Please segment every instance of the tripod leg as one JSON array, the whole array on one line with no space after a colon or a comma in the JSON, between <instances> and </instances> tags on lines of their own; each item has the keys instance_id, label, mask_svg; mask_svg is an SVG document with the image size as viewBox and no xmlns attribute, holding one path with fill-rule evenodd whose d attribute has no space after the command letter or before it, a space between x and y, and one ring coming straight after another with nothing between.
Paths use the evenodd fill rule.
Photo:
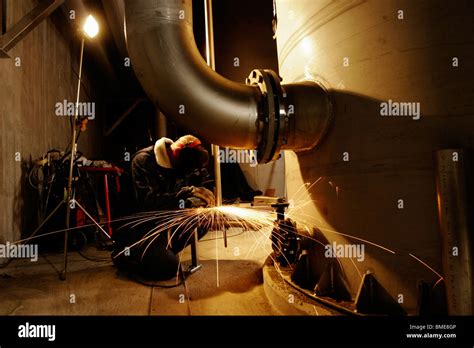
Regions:
<instances>
[{"instance_id":1,"label":"tripod leg","mask_svg":"<svg viewBox=\"0 0 474 348\"><path fill-rule=\"evenodd\" d=\"M64 242L64 268L62 273L60 276L60 280L65 280L67 271L67 254L68 232L70 224L71 203L76 201L73 198L73 175L74 163L76 159L77 149L77 137L76 139L77 129L78 114L79 108L78 108L80 97L80 93L82 74L82 70L83 58L84 54L85 38L82 38L81 45L79 66L78 79L77 91L76 100L76 108L72 126L71 143L71 150L69 166L69 170L67 192L67 199L66 228Z\"/></svg>"},{"instance_id":2,"label":"tripod leg","mask_svg":"<svg viewBox=\"0 0 474 348\"><path fill-rule=\"evenodd\" d=\"M111 237L102 227L87 211L80 203L73 198L69 203L69 204L73 203L75 205L84 212L84 213L102 232L110 239L112 238ZM60 277L62 281L66 279L67 261L67 252L68 232L68 228L65 232L64 251L64 268L62 273ZM67 221L69 221L70 215L70 205L67 207L69 208L67 212ZM68 223L68 227L69 229L69 225Z\"/></svg>"},{"instance_id":3,"label":"tripod leg","mask_svg":"<svg viewBox=\"0 0 474 348\"><path fill-rule=\"evenodd\" d=\"M45 219L36 229L28 238L31 238L35 236L38 232L49 220L56 212L62 205L65 201L64 200L60 202L56 207Z\"/></svg>"},{"instance_id":4,"label":"tripod leg","mask_svg":"<svg viewBox=\"0 0 474 348\"><path fill-rule=\"evenodd\" d=\"M64 260L63 270L61 274L60 275L60 280L66 280L67 267L68 255L67 257L68 247L68 234L70 225L71 205L72 203L75 204L75 200L74 199L70 199L65 203L67 204L66 219L66 228L64 236L64 250L63 254Z\"/></svg>"}]
</instances>

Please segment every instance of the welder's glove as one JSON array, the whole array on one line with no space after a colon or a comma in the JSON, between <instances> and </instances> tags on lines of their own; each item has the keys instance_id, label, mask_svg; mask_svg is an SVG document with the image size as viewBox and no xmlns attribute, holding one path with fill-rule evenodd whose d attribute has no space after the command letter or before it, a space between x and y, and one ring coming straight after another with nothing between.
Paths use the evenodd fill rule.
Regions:
<instances>
[{"instance_id":1,"label":"welder's glove","mask_svg":"<svg viewBox=\"0 0 474 348\"><path fill-rule=\"evenodd\" d=\"M209 190L203 187L187 186L188 187L184 187L177 193L177 198L181 199L181 198L185 199L194 198L200 199L206 203L205 206L215 206L215 201L214 194Z\"/></svg>"},{"instance_id":2,"label":"welder's glove","mask_svg":"<svg viewBox=\"0 0 474 348\"><path fill-rule=\"evenodd\" d=\"M206 201L207 205L211 207L215 206L215 198L213 192L206 188L202 187L193 187L192 196L200 199Z\"/></svg>"},{"instance_id":3,"label":"welder's glove","mask_svg":"<svg viewBox=\"0 0 474 348\"><path fill-rule=\"evenodd\" d=\"M190 197L185 200L185 207L188 208L203 208L208 206L207 202L199 198L195 197Z\"/></svg>"},{"instance_id":4,"label":"welder's glove","mask_svg":"<svg viewBox=\"0 0 474 348\"><path fill-rule=\"evenodd\" d=\"M192 196L193 186L187 186L183 187L177 192L176 197L178 199L185 199Z\"/></svg>"}]
</instances>

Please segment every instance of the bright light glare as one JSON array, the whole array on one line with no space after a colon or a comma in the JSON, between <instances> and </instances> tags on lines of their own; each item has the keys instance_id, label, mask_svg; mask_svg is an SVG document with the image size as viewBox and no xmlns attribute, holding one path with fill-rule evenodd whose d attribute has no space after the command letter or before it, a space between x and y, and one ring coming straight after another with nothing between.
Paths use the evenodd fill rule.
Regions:
<instances>
[{"instance_id":1,"label":"bright light glare","mask_svg":"<svg viewBox=\"0 0 474 348\"><path fill-rule=\"evenodd\" d=\"M84 33L90 38L92 39L93 38L98 34L99 30L99 26L97 22L93 16L91 15L89 15L86 20L84 24L83 29Z\"/></svg>"},{"instance_id":2,"label":"bright light glare","mask_svg":"<svg viewBox=\"0 0 474 348\"><path fill-rule=\"evenodd\" d=\"M256 210L248 208L236 207L237 206L223 205L225 206L220 206L212 208L228 216L262 222L268 222L273 223L273 216L273 210L272 212Z\"/></svg>"},{"instance_id":3,"label":"bright light glare","mask_svg":"<svg viewBox=\"0 0 474 348\"><path fill-rule=\"evenodd\" d=\"M311 55L313 52L313 46L311 40L307 37L306 37L302 40L301 44L301 48L302 46L303 52L307 55Z\"/></svg>"}]
</instances>

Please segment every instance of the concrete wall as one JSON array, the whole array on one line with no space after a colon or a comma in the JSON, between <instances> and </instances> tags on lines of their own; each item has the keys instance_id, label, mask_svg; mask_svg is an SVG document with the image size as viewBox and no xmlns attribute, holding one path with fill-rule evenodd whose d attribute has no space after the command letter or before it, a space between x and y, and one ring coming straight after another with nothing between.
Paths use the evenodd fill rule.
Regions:
<instances>
[{"instance_id":1,"label":"concrete wall","mask_svg":"<svg viewBox=\"0 0 474 348\"><path fill-rule=\"evenodd\" d=\"M365 244L366 254L363 262L341 258L354 295L363 273L370 270L396 300L403 294L403 308L412 313L417 309L417 280L424 280L432 286L439 280L438 276L408 254L414 255L442 274L440 237L437 216L433 152L438 149L457 147L474 148L474 90L472 80L474 73L474 4L470 1L345 0L341 1L317 0L277 0L278 22L277 40L281 75L284 83L309 79L318 80L332 90L335 104L335 122L329 135L319 148L307 153L286 153L286 175L289 198L294 199L296 206L307 201L305 206L293 209L294 213L318 226L330 242ZM380 103L389 99L400 102L421 102L421 119L415 120L409 117L380 117ZM393 250L394 254L357 239L343 237L338 232L373 242ZM301 189L305 183L311 183L320 178L319 182L310 190ZM453 67L452 57L459 57L459 67ZM398 207L398 199L403 199L403 210ZM344 152L348 153L350 161L343 161ZM403 10L403 19L399 19L399 10ZM346 56L349 64L343 65Z\"/></svg>"},{"instance_id":2,"label":"concrete wall","mask_svg":"<svg viewBox=\"0 0 474 348\"><path fill-rule=\"evenodd\" d=\"M19 240L21 232L28 234L33 226L37 224L35 211L29 211L34 197L28 191L26 185L26 175L31 162L53 148L64 150L70 138L69 119L55 116L55 104L66 99L74 102L77 82L78 38L70 38L65 35L67 31L50 18L44 21L21 42L9 52L11 59L0 59L0 238L0 242ZM79 142L79 149L87 156L98 155L99 123L97 118L82 135ZM7 2L8 15L7 30L38 2L30 0L15 1L11 0ZM84 92L81 96L82 101L89 99L92 92L86 68ZM20 66L15 66L17 57L21 60ZM18 152L20 157L18 162L15 157Z\"/></svg>"}]
</instances>

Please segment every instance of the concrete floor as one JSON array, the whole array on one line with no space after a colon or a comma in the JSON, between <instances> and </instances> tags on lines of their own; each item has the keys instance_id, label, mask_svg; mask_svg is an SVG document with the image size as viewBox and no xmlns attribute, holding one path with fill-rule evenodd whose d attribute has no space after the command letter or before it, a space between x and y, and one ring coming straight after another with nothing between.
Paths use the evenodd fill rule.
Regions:
<instances>
[{"instance_id":1,"label":"concrete floor","mask_svg":"<svg viewBox=\"0 0 474 348\"><path fill-rule=\"evenodd\" d=\"M88 261L75 252L69 254L69 273L66 281L59 281L57 272L62 268L62 254L42 256L35 264L28 261L14 261L6 268L0 270L0 292L2 299L0 303L0 315L275 315L279 314L270 304L264 292L262 276L262 267L271 249L268 233L256 232L243 232L237 228L229 231L228 248L224 247L221 233L209 232L199 244L199 257L204 268L188 277L185 284L172 288L151 287L137 283L118 273L110 260L110 252L97 250L94 246L89 246L82 252L89 257L104 260L99 262ZM186 270L190 262L190 247L183 254L182 261Z\"/></svg>"}]
</instances>

